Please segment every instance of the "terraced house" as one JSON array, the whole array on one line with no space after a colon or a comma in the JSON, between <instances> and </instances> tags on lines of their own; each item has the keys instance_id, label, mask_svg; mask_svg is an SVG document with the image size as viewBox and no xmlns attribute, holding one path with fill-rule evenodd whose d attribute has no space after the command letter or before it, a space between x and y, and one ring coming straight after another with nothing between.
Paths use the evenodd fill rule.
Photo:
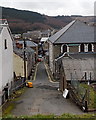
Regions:
<instances>
[{"instance_id":1,"label":"terraced house","mask_svg":"<svg viewBox=\"0 0 96 120\"><path fill-rule=\"evenodd\" d=\"M49 41L49 65L50 69L52 72L53 76L55 76L56 72L56 64L55 59L59 57L64 53L66 52L70 54L75 53L77 54L82 53L91 53L91 54L96 52L96 40L93 38L95 37L94 30L94 24L89 24L85 22L82 22L78 20L74 20L62 29L52 36L50 37L48 43Z\"/></svg>"},{"instance_id":2,"label":"terraced house","mask_svg":"<svg viewBox=\"0 0 96 120\"><path fill-rule=\"evenodd\" d=\"M10 93L9 91L10 91L13 79L13 48L12 41L13 41L10 29L9 28L8 24L6 20L0 20L0 105L9 97Z\"/></svg>"},{"instance_id":3,"label":"terraced house","mask_svg":"<svg viewBox=\"0 0 96 120\"><path fill-rule=\"evenodd\" d=\"M22 40L17 40L19 41L14 41L14 50L13 57L14 63L13 61L14 65L13 63L14 68L14 72L17 77L21 77L24 78L25 77L24 70L24 51L23 47L24 41ZM36 55L37 57L36 50L38 53L38 45L31 41L26 40L25 44L26 42L26 51L25 49L26 55L26 61L25 59L26 63L26 78L29 79L30 79L30 78L32 75L33 77L32 72L34 69L36 62L37 58Z\"/></svg>"}]
</instances>

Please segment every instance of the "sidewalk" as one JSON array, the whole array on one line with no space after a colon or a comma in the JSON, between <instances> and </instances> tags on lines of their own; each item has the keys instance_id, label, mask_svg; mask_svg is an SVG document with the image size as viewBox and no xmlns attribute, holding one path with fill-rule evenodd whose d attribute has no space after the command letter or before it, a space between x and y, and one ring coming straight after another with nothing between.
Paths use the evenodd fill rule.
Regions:
<instances>
[{"instance_id":1,"label":"sidewalk","mask_svg":"<svg viewBox=\"0 0 96 120\"><path fill-rule=\"evenodd\" d=\"M44 63L45 67L47 72L49 81L53 83L60 83L56 80L55 80L52 74L52 72L51 72L49 67L47 63L45 61Z\"/></svg>"}]
</instances>

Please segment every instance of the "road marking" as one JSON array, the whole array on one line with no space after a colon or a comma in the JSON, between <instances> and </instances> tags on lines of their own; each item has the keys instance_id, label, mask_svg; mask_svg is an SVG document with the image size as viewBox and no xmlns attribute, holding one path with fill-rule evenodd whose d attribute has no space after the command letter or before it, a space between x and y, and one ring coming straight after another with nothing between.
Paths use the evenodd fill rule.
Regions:
<instances>
[{"instance_id":1,"label":"road marking","mask_svg":"<svg viewBox=\"0 0 96 120\"><path fill-rule=\"evenodd\" d=\"M53 83L60 83L58 82L53 82L47 69L47 66L44 61L44 66L45 66L48 77L50 82Z\"/></svg>"},{"instance_id":2,"label":"road marking","mask_svg":"<svg viewBox=\"0 0 96 120\"><path fill-rule=\"evenodd\" d=\"M36 66L35 74L34 75L34 79L33 79L35 82L37 73L37 68L40 63L39 62Z\"/></svg>"}]
</instances>

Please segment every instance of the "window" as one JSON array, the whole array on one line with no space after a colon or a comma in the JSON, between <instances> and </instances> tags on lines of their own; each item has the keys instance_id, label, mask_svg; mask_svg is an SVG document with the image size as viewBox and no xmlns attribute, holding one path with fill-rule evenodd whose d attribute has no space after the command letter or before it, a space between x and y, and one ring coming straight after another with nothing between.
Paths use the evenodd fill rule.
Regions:
<instances>
[{"instance_id":1,"label":"window","mask_svg":"<svg viewBox=\"0 0 96 120\"><path fill-rule=\"evenodd\" d=\"M88 45L88 52L92 52L92 44L90 42Z\"/></svg>"},{"instance_id":2,"label":"window","mask_svg":"<svg viewBox=\"0 0 96 120\"><path fill-rule=\"evenodd\" d=\"M67 45L64 45L63 48L63 53L66 52L67 52Z\"/></svg>"},{"instance_id":3,"label":"window","mask_svg":"<svg viewBox=\"0 0 96 120\"><path fill-rule=\"evenodd\" d=\"M84 53L84 44L81 44L80 48L82 53L83 51Z\"/></svg>"},{"instance_id":4,"label":"window","mask_svg":"<svg viewBox=\"0 0 96 120\"><path fill-rule=\"evenodd\" d=\"M5 46L5 49L7 49L7 42L6 38L4 42Z\"/></svg>"}]
</instances>

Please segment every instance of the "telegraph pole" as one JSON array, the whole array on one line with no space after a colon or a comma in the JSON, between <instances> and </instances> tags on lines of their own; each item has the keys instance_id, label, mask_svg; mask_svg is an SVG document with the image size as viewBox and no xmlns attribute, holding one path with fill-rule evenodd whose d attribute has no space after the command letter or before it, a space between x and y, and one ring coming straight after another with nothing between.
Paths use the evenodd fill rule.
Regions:
<instances>
[{"instance_id":1,"label":"telegraph pole","mask_svg":"<svg viewBox=\"0 0 96 120\"><path fill-rule=\"evenodd\" d=\"M23 39L24 41L24 83L26 80L26 45L25 38Z\"/></svg>"}]
</instances>

